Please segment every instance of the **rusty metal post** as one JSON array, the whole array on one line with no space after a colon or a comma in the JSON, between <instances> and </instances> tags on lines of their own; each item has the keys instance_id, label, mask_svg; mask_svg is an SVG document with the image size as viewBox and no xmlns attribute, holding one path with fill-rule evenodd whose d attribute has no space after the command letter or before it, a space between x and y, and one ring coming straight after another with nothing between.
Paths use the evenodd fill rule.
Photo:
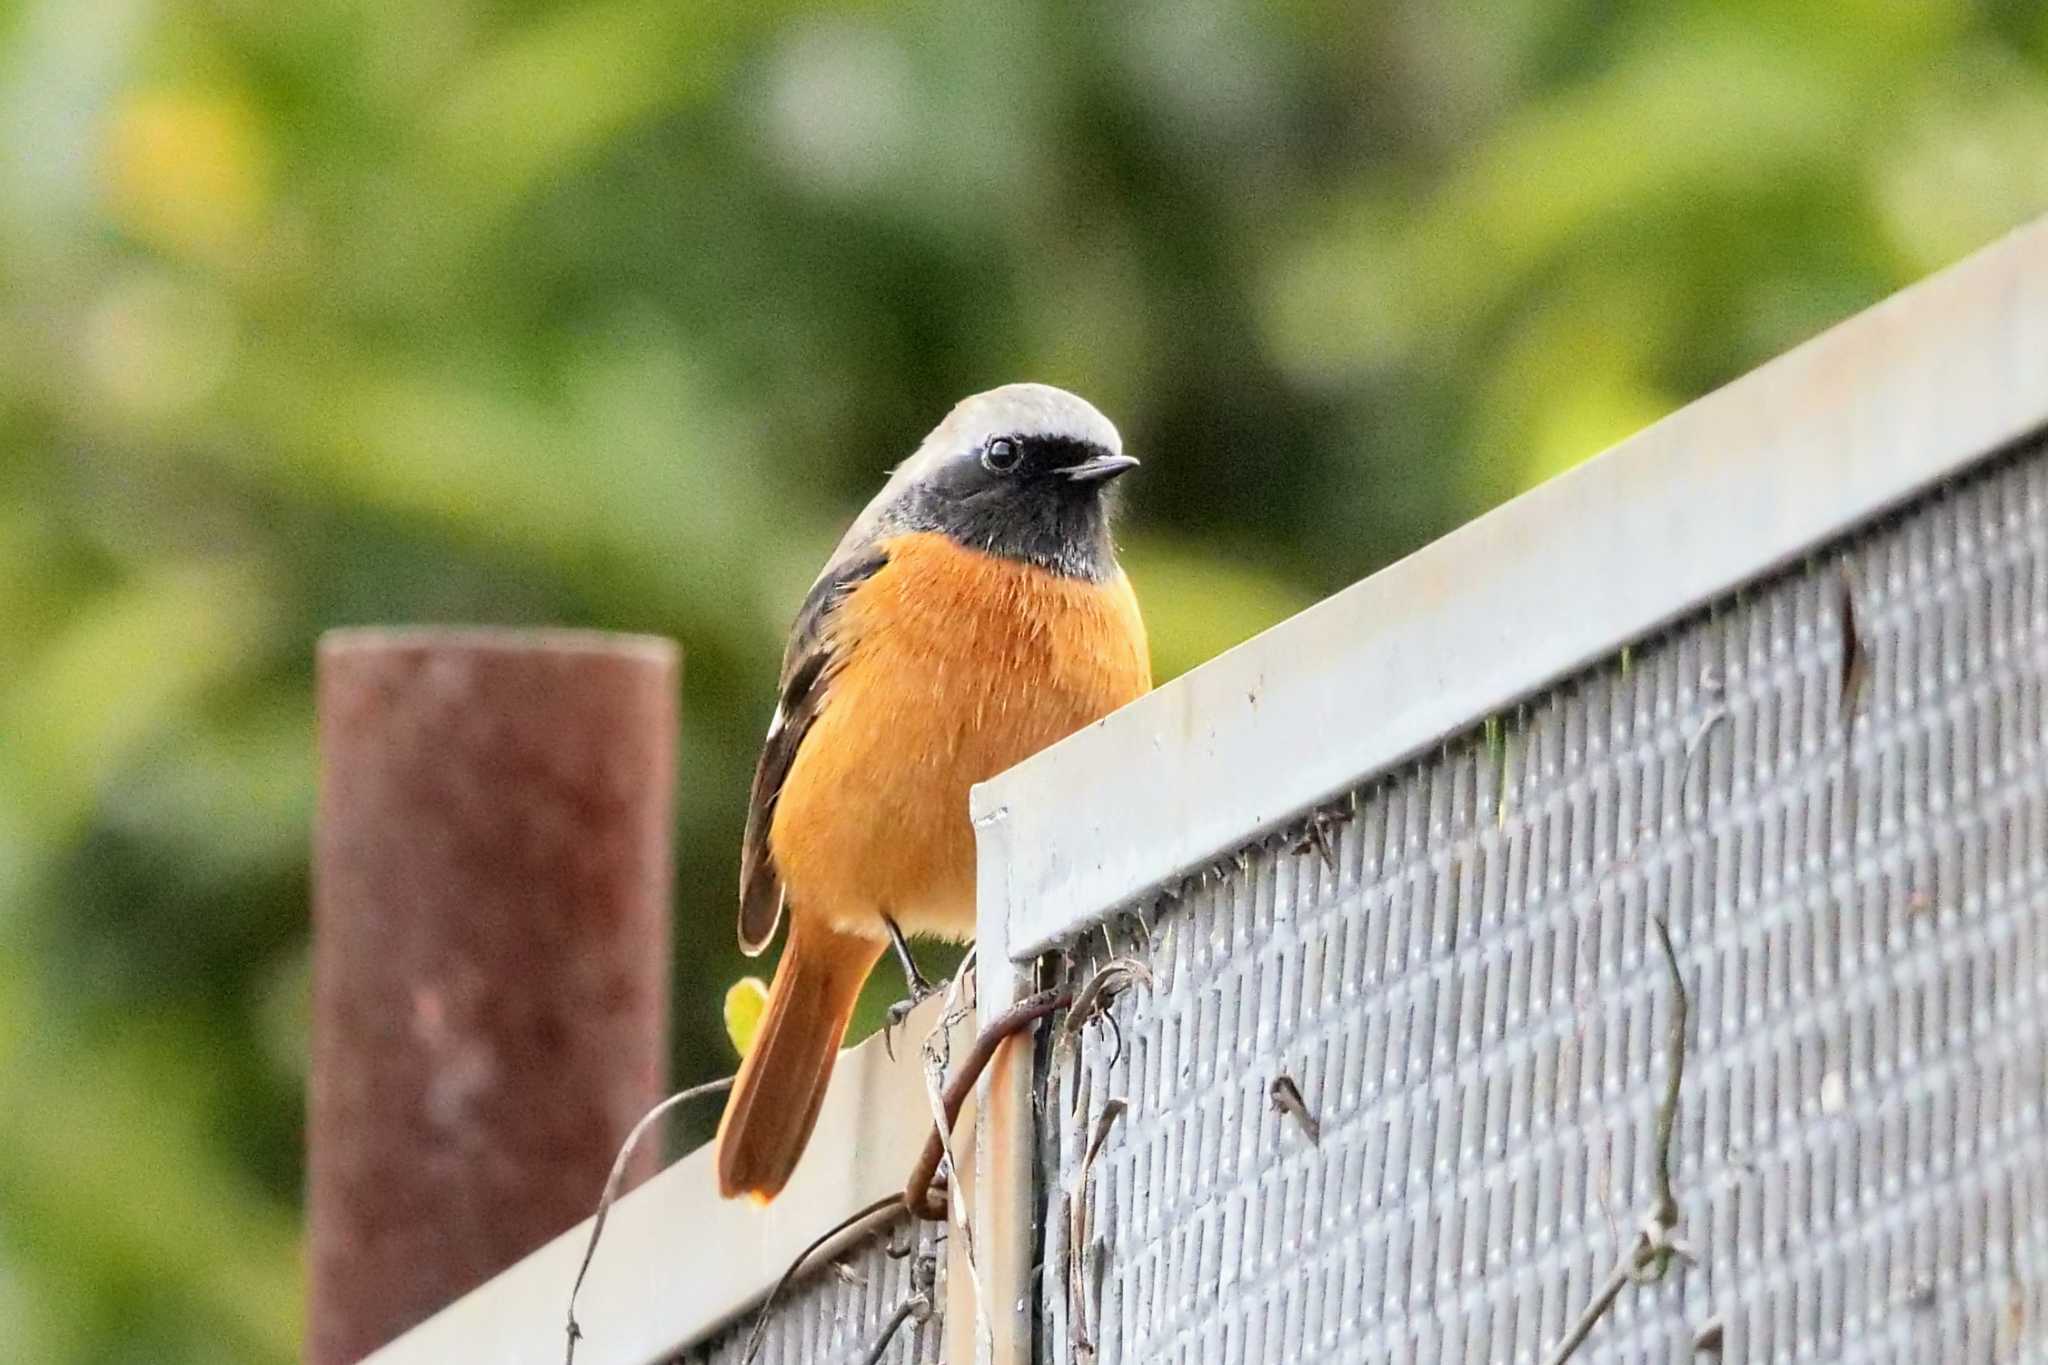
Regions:
<instances>
[{"instance_id":1,"label":"rusty metal post","mask_svg":"<svg viewBox=\"0 0 2048 1365\"><path fill-rule=\"evenodd\" d=\"M318 660L320 783L313 875L314 1010L308 1134L309 1320L305 1359L317 1365L355 1361L588 1214L626 1131L661 1096L666 1072L672 807L677 726L678 652L668 640L591 633L427 629L339 631L322 639Z\"/></svg>"}]
</instances>

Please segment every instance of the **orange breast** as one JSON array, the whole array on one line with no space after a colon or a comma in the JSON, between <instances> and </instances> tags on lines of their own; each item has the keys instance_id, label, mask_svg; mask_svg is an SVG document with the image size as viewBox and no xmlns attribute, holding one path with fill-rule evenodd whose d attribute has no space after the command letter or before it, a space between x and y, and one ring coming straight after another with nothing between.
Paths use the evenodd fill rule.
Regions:
<instances>
[{"instance_id":1,"label":"orange breast","mask_svg":"<svg viewBox=\"0 0 2048 1365\"><path fill-rule=\"evenodd\" d=\"M784 783L769 838L794 918L820 917L842 930L881 935L880 915L890 914L907 932L964 939L973 933L974 856L967 789L1149 690L1151 668L1143 625L1127 579L1096 585L965 550L939 534L915 533L885 542L889 562L853 592L838 610L831 636L844 661Z\"/></svg>"}]
</instances>

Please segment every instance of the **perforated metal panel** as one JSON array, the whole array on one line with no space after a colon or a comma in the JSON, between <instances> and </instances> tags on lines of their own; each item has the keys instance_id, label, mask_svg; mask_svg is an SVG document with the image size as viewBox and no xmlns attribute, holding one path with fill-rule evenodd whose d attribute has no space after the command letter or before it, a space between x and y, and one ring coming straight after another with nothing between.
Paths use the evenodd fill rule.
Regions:
<instances>
[{"instance_id":1,"label":"perforated metal panel","mask_svg":"<svg viewBox=\"0 0 2048 1365\"><path fill-rule=\"evenodd\" d=\"M946 1227L937 1223L914 1224L903 1218L829 1262L819 1262L774 1304L753 1365L863 1365L897 1311L919 1293L928 1291L931 1308L927 1317L903 1321L876 1360L894 1365L942 1361ZM750 1311L711 1339L673 1359L672 1365L741 1365L759 1316Z\"/></svg>"},{"instance_id":2,"label":"perforated metal panel","mask_svg":"<svg viewBox=\"0 0 2048 1365\"><path fill-rule=\"evenodd\" d=\"M1675 993L1650 920L1668 922L1692 1008L1671 1159L1682 1237L1698 1260L1623 1290L1574 1361L1690 1361L1712 1322L1727 1361L1971 1362L2048 1357L2048 460L2038 443L1389 776L1287 835L1168 891L1068 948L1065 976L1079 982L1111 954L1133 954L1153 969L1075 1049L1044 1053L1045 1229L1040 1358L1056 1362L1531 1361L1544 1360L1627 1246L1653 1196L1654 1130ZM1269 1098L1280 1077L1297 1086L1320 1139ZM1084 1172L1085 1148L1112 1096L1129 1101ZM1357 697L1357 724L1373 724L1373 698Z\"/></svg>"}]
</instances>

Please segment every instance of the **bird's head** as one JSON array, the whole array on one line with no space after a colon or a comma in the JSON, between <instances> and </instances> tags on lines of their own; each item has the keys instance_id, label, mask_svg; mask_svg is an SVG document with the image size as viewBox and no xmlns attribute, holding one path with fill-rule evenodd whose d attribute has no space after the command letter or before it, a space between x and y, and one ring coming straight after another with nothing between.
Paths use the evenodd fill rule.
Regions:
<instances>
[{"instance_id":1,"label":"bird's head","mask_svg":"<svg viewBox=\"0 0 2048 1365\"><path fill-rule=\"evenodd\" d=\"M1124 453L1117 429L1093 405L1066 391L1042 384L1018 383L977 394L959 402L890 481L898 496L890 517L905 529L938 531L977 551L1025 562L1062 576L1101 580L1115 573L1114 549L1109 534L1112 484L1139 462Z\"/></svg>"}]
</instances>

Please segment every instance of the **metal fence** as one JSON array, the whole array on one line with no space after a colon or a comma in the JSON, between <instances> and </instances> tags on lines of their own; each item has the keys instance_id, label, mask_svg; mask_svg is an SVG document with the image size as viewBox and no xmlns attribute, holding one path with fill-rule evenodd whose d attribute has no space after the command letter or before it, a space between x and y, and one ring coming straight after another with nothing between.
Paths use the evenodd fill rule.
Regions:
<instances>
[{"instance_id":1,"label":"metal fence","mask_svg":"<svg viewBox=\"0 0 2048 1365\"><path fill-rule=\"evenodd\" d=\"M849 1250L800 1278L765 1316L749 1315L672 1359L671 1365L864 1365L879 1342L884 1344L883 1360L934 1361L942 1359L946 1265L945 1230L942 1225L899 1218Z\"/></svg>"},{"instance_id":2,"label":"metal fence","mask_svg":"<svg viewBox=\"0 0 2048 1365\"><path fill-rule=\"evenodd\" d=\"M1668 1168L1689 1263L1623 1291L1574 1360L1678 1361L1717 1339L1729 1360L1969 1362L2044 1357L2048 1342L2048 452L2037 442L1780 576L1743 591L1386 777L1374 775L1309 818L1169 887L1062 948L1069 981L1125 955L1152 970L1075 1049L1051 1048L1046 1061L1041 1359L1052 1362L1537 1361L1567 1334L1654 1205L1676 990L1652 921L1667 922L1690 1005Z\"/></svg>"}]
</instances>

